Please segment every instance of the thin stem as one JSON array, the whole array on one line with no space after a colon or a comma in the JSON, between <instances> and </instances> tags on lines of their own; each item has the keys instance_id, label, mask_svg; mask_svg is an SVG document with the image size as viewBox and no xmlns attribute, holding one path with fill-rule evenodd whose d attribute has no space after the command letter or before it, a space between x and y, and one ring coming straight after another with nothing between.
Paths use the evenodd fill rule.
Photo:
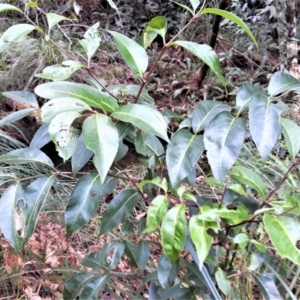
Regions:
<instances>
[{"instance_id":1,"label":"thin stem","mask_svg":"<svg viewBox=\"0 0 300 300\"><path fill-rule=\"evenodd\" d=\"M292 172L297 168L300 163L300 157L298 158L296 158L293 163L287 171L282 178L276 185L274 189L270 191L266 198L261 205L261 208L267 204L268 204L271 199L276 193L282 185L287 179L291 172Z\"/></svg>"},{"instance_id":2,"label":"thin stem","mask_svg":"<svg viewBox=\"0 0 300 300\"><path fill-rule=\"evenodd\" d=\"M98 79L95 75L90 68L86 68L86 69L90 76L92 76L95 81L111 96L117 100L119 99L107 89Z\"/></svg>"},{"instance_id":3,"label":"thin stem","mask_svg":"<svg viewBox=\"0 0 300 300\"><path fill-rule=\"evenodd\" d=\"M166 49L166 45L164 45L161 51L155 61L146 77L147 78L142 78L142 83L139 90L134 102L134 103L138 103L137 102L145 86L151 75L156 67L158 62L162 56Z\"/></svg>"},{"instance_id":4,"label":"thin stem","mask_svg":"<svg viewBox=\"0 0 300 300\"><path fill-rule=\"evenodd\" d=\"M141 180L127 175L126 177L124 176L118 175L111 172L107 172L109 173L107 175L114 178L120 179L137 183L139 183ZM66 176L74 174L71 172L63 172L57 171L56 174L67 177ZM85 172L78 172L77 174L84 175L89 174L91 173Z\"/></svg>"},{"instance_id":5,"label":"thin stem","mask_svg":"<svg viewBox=\"0 0 300 300\"><path fill-rule=\"evenodd\" d=\"M238 244L235 244L234 251L232 255L231 259L228 265L228 271L230 271L232 267L233 263L234 260L238 249Z\"/></svg>"}]
</instances>

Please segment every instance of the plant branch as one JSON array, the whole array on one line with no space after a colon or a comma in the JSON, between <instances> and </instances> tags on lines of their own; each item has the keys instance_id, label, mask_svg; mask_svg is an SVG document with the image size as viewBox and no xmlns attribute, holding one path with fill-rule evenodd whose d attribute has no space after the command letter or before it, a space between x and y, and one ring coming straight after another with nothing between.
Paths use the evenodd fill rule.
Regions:
<instances>
[{"instance_id":1,"label":"plant branch","mask_svg":"<svg viewBox=\"0 0 300 300\"><path fill-rule=\"evenodd\" d=\"M212 27L212 31L210 39L209 45L213 50L215 47L219 31L221 21L222 17L218 15L215 15L215 18ZM200 69L198 78L197 79L197 83L198 87L201 87L209 69L209 67L205 64L204 63L201 69ZM228 0L220 0L218 8L223 10L228 6L229 2Z\"/></svg>"},{"instance_id":2,"label":"plant branch","mask_svg":"<svg viewBox=\"0 0 300 300\"><path fill-rule=\"evenodd\" d=\"M268 204L271 199L276 193L282 185L287 179L291 172L292 172L297 168L300 163L300 157L299 157L295 159L290 167L279 182L276 185L274 189L270 191L266 198L261 205L261 208L267 204Z\"/></svg>"},{"instance_id":3,"label":"plant branch","mask_svg":"<svg viewBox=\"0 0 300 300\"><path fill-rule=\"evenodd\" d=\"M260 207L262 207L261 208L269 203L271 199L276 193L282 185L287 179L291 172L295 170L298 166L300 163L300 157L299 157L295 159L293 163L284 175L282 179L278 182L274 189L270 191L266 198L262 203ZM247 223L250 225L249 223L253 223L254 222L259 223L259 221L255 221L255 218L262 212L258 211L259 212L255 214L248 220L243 221L237 224L231 225L229 225L228 229L230 229L234 227L240 226Z\"/></svg>"},{"instance_id":4,"label":"plant branch","mask_svg":"<svg viewBox=\"0 0 300 300\"><path fill-rule=\"evenodd\" d=\"M91 69L87 67L86 69L89 75L92 76L92 77L106 92L115 99L118 100L118 98L113 94L100 82Z\"/></svg>"},{"instance_id":5,"label":"plant branch","mask_svg":"<svg viewBox=\"0 0 300 300\"><path fill-rule=\"evenodd\" d=\"M142 78L142 83L135 99L134 103L138 103L137 102L143 90L151 75L156 67L156 66L161 58L166 49L166 45L164 45L162 49L156 59L149 72L145 78Z\"/></svg>"}]
</instances>

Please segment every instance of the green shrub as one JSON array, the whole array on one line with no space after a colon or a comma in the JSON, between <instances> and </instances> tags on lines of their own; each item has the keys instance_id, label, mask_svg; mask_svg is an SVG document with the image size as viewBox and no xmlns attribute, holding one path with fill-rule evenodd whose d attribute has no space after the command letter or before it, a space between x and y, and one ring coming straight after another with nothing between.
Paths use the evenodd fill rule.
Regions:
<instances>
[{"instance_id":1,"label":"green shrub","mask_svg":"<svg viewBox=\"0 0 300 300\"><path fill-rule=\"evenodd\" d=\"M35 230L38 216L56 179L68 175L78 179L69 198L64 216L67 235L72 234L86 225L97 211L104 196L113 192L118 182L126 182L101 214L100 234L112 237L99 251L88 254L82 261L82 269L75 270L65 283L63 299L75 299L80 293L80 299L98 299L102 290L113 294L114 288L133 300L140 296L133 287L121 282L120 278L140 280L149 285L149 299L194 299L198 297L220 299L225 296L231 299L240 299L256 290L267 299L276 299L286 294L296 299L282 272L277 266L278 259L300 265L300 252L297 246L300 236L298 216L300 211L297 178L300 128L290 120L280 117L287 108L278 95L300 88L300 82L289 74L278 72L272 76L266 93L250 84L244 84L237 93L235 106L212 100L205 100L197 102L191 116L185 118L166 109L163 115L156 107L155 101L146 90L148 81L162 55L170 47L182 47L206 63L226 88L226 79L222 74L218 56L210 46L176 39L195 20L208 13L220 15L239 25L257 43L246 25L234 14L214 8L202 8L198 11L199 1L190 0L191 8L182 5L192 16L189 23L170 41L164 40L168 28L166 18L159 16L150 20L138 43L118 32L109 31L122 58L140 84L134 85L108 85L94 74L89 65L101 43L98 24L91 26L79 42L86 54L86 62L75 60L69 54L69 60L47 67L37 77L53 81L36 86L35 93L15 91L2 94L27 106L23 109L12 113L0 121L0 126L5 126L33 113L40 114L43 124L35 134L28 148L16 149L0 156L0 163L8 165L42 164L45 172L32 179L1 172L0 179L8 185L0 200L0 226L5 239L20 254ZM5 51L13 42L21 42L31 31L36 31L63 52L59 45L51 39L51 30L57 23L67 19L53 13L46 13L48 27L46 31L32 24L19 24L11 27L0 37L0 51ZM140 161L148 170L142 179L114 172L112 165L124 157L128 150L127 142L132 143ZM57 151L64 161L71 160L72 172L61 172L40 148L51 140L55 143ZM273 154L278 143L289 152L287 159L290 165L284 172L273 170L274 163L281 163ZM150 69L146 49L159 34L165 43ZM114 271L125 253L136 271L130 274ZM66 81L77 70L84 70L90 77L90 85ZM93 156L95 171L82 174L81 170ZM199 173L211 193L205 197L199 188ZM154 245L160 249L158 262L151 261L150 252ZM168 127L170 120L182 120L174 133ZM206 159L211 169L208 173L201 172L200 163ZM131 222L135 209L147 215ZM20 10L7 4L0 4L0 11L9 10ZM40 109L35 95L48 100ZM251 149L245 135L255 143L256 149Z\"/></svg>"}]
</instances>

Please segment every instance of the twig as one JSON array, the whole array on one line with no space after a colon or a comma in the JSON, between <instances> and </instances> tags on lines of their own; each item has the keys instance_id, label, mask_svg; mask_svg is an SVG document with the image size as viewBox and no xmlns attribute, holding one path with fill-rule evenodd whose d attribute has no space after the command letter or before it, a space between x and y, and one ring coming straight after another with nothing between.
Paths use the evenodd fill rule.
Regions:
<instances>
[{"instance_id":1,"label":"twig","mask_svg":"<svg viewBox=\"0 0 300 300\"><path fill-rule=\"evenodd\" d=\"M300 157L299 157L295 159L293 163L284 175L282 179L278 182L274 189L270 191L266 198L262 203L260 207L261 208L262 208L269 203L272 197L274 196L281 186L287 179L291 172L295 170L298 166L300 163ZM231 225L229 225L229 229L248 223L247 227L252 223L254 222L259 223L259 221L255 221L255 219L260 213L260 212L256 214L255 214L248 220L243 221L237 224Z\"/></svg>"},{"instance_id":2,"label":"twig","mask_svg":"<svg viewBox=\"0 0 300 300\"><path fill-rule=\"evenodd\" d=\"M274 189L270 191L266 198L261 205L261 208L267 204L268 204L272 197L274 196L281 186L287 179L291 172L292 172L297 168L300 163L300 157L299 157L295 159L293 163L284 175L282 179L277 183Z\"/></svg>"},{"instance_id":3,"label":"twig","mask_svg":"<svg viewBox=\"0 0 300 300\"><path fill-rule=\"evenodd\" d=\"M119 99L107 89L98 79L90 68L86 68L86 69L90 76L92 76L95 81L109 94L114 98L117 100Z\"/></svg>"},{"instance_id":4,"label":"twig","mask_svg":"<svg viewBox=\"0 0 300 300\"><path fill-rule=\"evenodd\" d=\"M212 32L209 44L213 50L215 47L218 35L220 24L222 17L218 15L216 15L212 27ZM204 63L202 67L200 70L199 75L197 79L197 83L198 87L201 87L204 80L207 74L209 67L205 64ZM229 2L228 0L221 0L219 3L219 9L224 9L228 6Z\"/></svg>"}]
</instances>

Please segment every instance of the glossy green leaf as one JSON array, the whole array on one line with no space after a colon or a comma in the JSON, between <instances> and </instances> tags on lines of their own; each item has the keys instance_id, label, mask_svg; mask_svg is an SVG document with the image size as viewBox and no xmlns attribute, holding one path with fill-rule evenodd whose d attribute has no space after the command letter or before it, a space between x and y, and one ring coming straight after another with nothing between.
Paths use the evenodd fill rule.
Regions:
<instances>
[{"instance_id":1,"label":"glossy green leaf","mask_svg":"<svg viewBox=\"0 0 300 300\"><path fill-rule=\"evenodd\" d=\"M91 158L94 155L92 151L88 149L87 148L83 140L82 135L78 138L77 142L77 146L75 151L72 156L71 161L73 176L75 177L76 175L81 169Z\"/></svg>"},{"instance_id":2,"label":"glossy green leaf","mask_svg":"<svg viewBox=\"0 0 300 300\"><path fill-rule=\"evenodd\" d=\"M138 132L134 141L135 143L135 148L137 152L145 156L149 157L153 155L157 157L163 154L164 153L164 149L161 142L159 140L154 134L147 132Z\"/></svg>"},{"instance_id":3,"label":"glossy green leaf","mask_svg":"<svg viewBox=\"0 0 300 300\"><path fill-rule=\"evenodd\" d=\"M178 185L181 180L188 176L196 164L202 154L204 150L203 136L193 135L189 130L185 129L181 129L174 134L168 147L166 153L166 161L168 169L168 172L172 186L175 187Z\"/></svg>"},{"instance_id":4,"label":"glossy green leaf","mask_svg":"<svg viewBox=\"0 0 300 300\"><path fill-rule=\"evenodd\" d=\"M208 254L212 244L213 238L207 232L208 228L205 221L201 220L198 219L198 216L192 216L189 223L189 229L191 237L196 249L198 260L199 258L199 263L200 269L201 269Z\"/></svg>"},{"instance_id":5,"label":"glossy green leaf","mask_svg":"<svg viewBox=\"0 0 300 300\"><path fill-rule=\"evenodd\" d=\"M12 5L8 4L0 4L0 12L6 11L9 10L13 10L15 11L22 12L20 9Z\"/></svg>"},{"instance_id":6,"label":"glossy green leaf","mask_svg":"<svg viewBox=\"0 0 300 300\"><path fill-rule=\"evenodd\" d=\"M129 258L131 262L134 267L138 268L138 259L139 253L137 251L137 246L134 244L128 241L126 241L125 244L125 252L126 254Z\"/></svg>"},{"instance_id":7,"label":"glossy green leaf","mask_svg":"<svg viewBox=\"0 0 300 300\"><path fill-rule=\"evenodd\" d=\"M31 1L27 3L26 2L26 6L27 6L31 8L37 8L38 7L37 2Z\"/></svg>"},{"instance_id":8,"label":"glossy green leaf","mask_svg":"<svg viewBox=\"0 0 300 300\"><path fill-rule=\"evenodd\" d=\"M146 27L142 33L138 41L141 46L145 49L147 49L152 43L154 41L158 34L154 31L150 31L148 32L146 31L147 27Z\"/></svg>"},{"instance_id":9,"label":"glossy green leaf","mask_svg":"<svg viewBox=\"0 0 300 300\"><path fill-rule=\"evenodd\" d=\"M88 29L84 35L84 39L80 40L79 41L79 42L84 49L87 55L89 61L92 57L93 57L97 50L100 45L101 39L98 29L99 25L99 22L98 22L92 26Z\"/></svg>"},{"instance_id":10,"label":"glossy green leaf","mask_svg":"<svg viewBox=\"0 0 300 300\"><path fill-rule=\"evenodd\" d=\"M100 114L95 114L85 119L82 128L82 134L84 142L89 150L93 151L95 154L93 161L95 166L101 177L101 182L103 183L108 172L114 160L118 150L119 142L118 132L114 124L111 119L107 116Z\"/></svg>"},{"instance_id":11,"label":"glossy green leaf","mask_svg":"<svg viewBox=\"0 0 300 300\"><path fill-rule=\"evenodd\" d=\"M245 167L241 166L237 166L233 167L231 172L230 175L232 179L238 182L246 185L254 189L258 192L260 196L265 197L266 195L266 187L260 176L259 176L250 170Z\"/></svg>"},{"instance_id":12,"label":"glossy green leaf","mask_svg":"<svg viewBox=\"0 0 300 300\"><path fill-rule=\"evenodd\" d=\"M260 252L265 253L266 253L267 249L267 246L257 241L252 239L251 242Z\"/></svg>"},{"instance_id":13,"label":"glossy green leaf","mask_svg":"<svg viewBox=\"0 0 300 300\"><path fill-rule=\"evenodd\" d=\"M87 300L85 299L93 300L97 300L99 299L99 295L101 291L105 286L110 276L109 274L104 274L106 275L95 276L90 282L85 285L81 293L80 292L80 296L79 300Z\"/></svg>"},{"instance_id":14,"label":"glossy green leaf","mask_svg":"<svg viewBox=\"0 0 300 300\"><path fill-rule=\"evenodd\" d=\"M160 188L166 193L168 192L168 186L166 178L163 178L157 177L151 180L144 180L139 183L138 186L141 191L143 191L145 185L150 184L154 185Z\"/></svg>"},{"instance_id":15,"label":"glossy green leaf","mask_svg":"<svg viewBox=\"0 0 300 300\"><path fill-rule=\"evenodd\" d=\"M54 165L50 158L43 152L37 149L31 148L24 148L20 149L14 150L6 154L0 156L0 162L2 162L8 164L17 164L36 163L40 163L45 164L51 167L54 167Z\"/></svg>"},{"instance_id":16,"label":"glossy green leaf","mask_svg":"<svg viewBox=\"0 0 300 300\"><path fill-rule=\"evenodd\" d=\"M99 108L103 110L103 111L112 112L118 107L117 101L110 95L90 86L84 84L72 82L62 81L56 81L38 85L35 89L35 93L39 96L47 99L64 98L74 98L82 101L88 105L92 107Z\"/></svg>"},{"instance_id":17,"label":"glossy green leaf","mask_svg":"<svg viewBox=\"0 0 300 300\"><path fill-rule=\"evenodd\" d=\"M274 277L275 276L278 281L277 283L276 281L277 287L279 283L285 290L287 292L285 296L286 296L286 299L294 300L298 300L298 298L296 298L296 296L290 288L294 285L291 284L287 285L288 281L282 276L284 272L276 267L275 264L272 263L272 261L265 260L264 263L267 268L272 272L270 275L272 280ZM288 294L289 296L289 297L287 296ZM298 273L298 270L297 271Z\"/></svg>"},{"instance_id":18,"label":"glossy green leaf","mask_svg":"<svg viewBox=\"0 0 300 300\"><path fill-rule=\"evenodd\" d=\"M265 255L263 253L257 252L252 252L250 255L250 263L247 269L251 271L255 271L256 270L262 266L265 260Z\"/></svg>"},{"instance_id":19,"label":"glossy green leaf","mask_svg":"<svg viewBox=\"0 0 300 300\"><path fill-rule=\"evenodd\" d=\"M252 40L257 48L258 48L258 44L254 36L251 31L241 18L239 18L236 14L223 10L215 8L206 8L202 10L201 11L199 15L201 15L209 13L219 15L233 22L244 30Z\"/></svg>"},{"instance_id":20,"label":"glossy green leaf","mask_svg":"<svg viewBox=\"0 0 300 300\"><path fill-rule=\"evenodd\" d=\"M170 262L170 260L163 254L159 257L157 269L157 274L159 282L163 289L166 289L171 286L172 282L173 284L174 277L172 268L174 264ZM176 273L175 277L177 275Z\"/></svg>"},{"instance_id":21,"label":"glossy green leaf","mask_svg":"<svg viewBox=\"0 0 300 300\"><path fill-rule=\"evenodd\" d=\"M187 224L185 213L185 207L184 203L179 205L175 206L168 211L165 215L163 219L161 227L162 243L163 250L168 259L173 263L178 259L181 252L183 250L186 236L186 222Z\"/></svg>"},{"instance_id":22,"label":"glossy green leaf","mask_svg":"<svg viewBox=\"0 0 300 300\"><path fill-rule=\"evenodd\" d=\"M74 98L65 97L63 98L57 98L49 101L45 104L43 106L41 110L41 115L43 122L49 122L53 119L59 114L64 113L78 113L78 115L82 112L87 110L91 111L92 110L89 105L82 101Z\"/></svg>"},{"instance_id":23,"label":"glossy green leaf","mask_svg":"<svg viewBox=\"0 0 300 300\"><path fill-rule=\"evenodd\" d=\"M221 69L219 59L217 55L213 49L208 45L204 44L199 44L194 42L184 41L176 41L171 43L171 45L176 45L180 46L184 48L196 56L200 59L207 65L209 66L212 71L216 74L220 81L225 87L226 85L226 81L224 77L221 72Z\"/></svg>"},{"instance_id":24,"label":"glossy green leaf","mask_svg":"<svg viewBox=\"0 0 300 300\"><path fill-rule=\"evenodd\" d=\"M25 235L24 237L26 241L30 238L33 233L36 226L38 220L38 216L42 209L43 205L47 199L47 197L55 179L55 175L47 175L38 178L31 183L25 190L26 203L26 207L27 213L26 211Z\"/></svg>"},{"instance_id":25,"label":"glossy green leaf","mask_svg":"<svg viewBox=\"0 0 300 300\"><path fill-rule=\"evenodd\" d=\"M118 179L116 178L111 177L107 176L105 181L103 185L102 186L102 191L101 198L102 198L106 195L113 192L118 182Z\"/></svg>"},{"instance_id":26,"label":"glossy green leaf","mask_svg":"<svg viewBox=\"0 0 300 300\"><path fill-rule=\"evenodd\" d=\"M18 24L10 27L4 32L0 38L0 53L8 49L11 43L14 42L22 42L26 37L26 36L34 30L40 30L40 28L29 24Z\"/></svg>"},{"instance_id":27,"label":"glossy green leaf","mask_svg":"<svg viewBox=\"0 0 300 300\"><path fill-rule=\"evenodd\" d=\"M234 209L228 209L228 208L224 206L218 207L215 206L213 207L209 205L202 205L201 208L201 213L202 214L198 215L198 219L201 220L211 222L217 221L220 218L224 219L225 222L229 224L236 224L242 221L247 220L250 218L250 217L248 209L241 205Z\"/></svg>"},{"instance_id":28,"label":"glossy green leaf","mask_svg":"<svg viewBox=\"0 0 300 300\"><path fill-rule=\"evenodd\" d=\"M265 274L261 274L255 273L257 274L253 274L254 279L259 288L263 295L265 300L271 300L278 299L282 299L277 289L276 284L274 278L271 273Z\"/></svg>"},{"instance_id":29,"label":"glossy green leaf","mask_svg":"<svg viewBox=\"0 0 300 300\"><path fill-rule=\"evenodd\" d=\"M116 10L120 18L120 14L118 10L117 6L114 2L113 0L107 0L107 1L111 7L112 8Z\"/></svg>"},{"instance_id":30,"label":"glossy green leaf","mask_svg":"<svg viewBox=\"0 0 300 300\"><path fill-rule=\"evenodd\" d=\"M122 34L114 31L108 31L113 37L117 48L125 62L134 74L136 77L142 78L148 66L148 57L146 52L142 46L141 46L133 40Z\"/></svg>"},{"instance_id":31,"label":"glossy green leaf","mask_svg":"<svg viewBox=\"0 0 300 300\"><path fill-rule=\"evenodd\" d=\"M143 155L143 156L148 157L152 155L152 153L149 148L145 145L145 136L144 134L145 132L138 131L134 140L134 144L136 152Z\"/></svg>"},{"instance_id":32,"label":"glossy green leaf","mask_svg":"<svg viewBox=\"0 0 300 300\"><path fill-rule=\"evenodd\" d=\"M288 150L293 159L297 156L300 150L300 128L297 124L290 120L284 118L280 118L280 122L283 127L282 131L286 144Z\"/></svg>"},{"instance_id":33,"label":"glossy green leaf","mask_svg":"<svg viewBox=\"0 0 300 300\"><path fill-rule=\"evenodd\" d=\"M8 115L0 120L0 127L5 126L9 124L17 121L24 118L25 117L31 114L34 110L34 108L27 108L29 109L24 109L17 111L14 112Z\"/></svg>"},{"instance_id":34,"label":"glossy green leaf","mask_svg":"<svg viewBox=\"0 0 300 300\"><path fill-rule=\"evenodd\" d=\"M147 224L145 229L143 232L145 233L153 231L157 229L161 223L163 218L165 215L167 211L168 205L168 200L166 196L162 195L158 195L152 200L151 205L148 209L147 214Z\"/></svg>"},{"instance_id":35,"label":"glossy green leaf","mask_svg":"<svg viewBox=\"0 0 300 300\"><path fill-rule=\"evenodd\" d=\"M186 128L192 128L192 118L185 118L181 123L180 122L179 129Z\"/></svg>"},{"instance_id":36,"label":"glossy green leaf","mask_svg":"<svg viewBox=\"0 0 300 300\"><path fill-rule=\"evenodd\" d=\"M248 244L249 240L249 238L247 234L243 233L240 233L238 234L234 237L233 241L235 244L239 244L240 248L244 249Z\"/></svg>"},{"instance_id":37,"label":"glossy green leaf","mask_svg":"<svg viewBox=\"0 0 300 300\"><path fill-rule=\"evenodd\" d=\"M264 97L264 95L263 91L256 87L251 84L245 83L247 84L243 84L239 90L236 96L236 107L235 107L238 114L239 114L245 111L249 108L249 104L253 97L258 97L259 95L263 95L261 96Z\"/></svg>"},{"instance_id":38,"label":"glossy green leaf","mask_svg":"<svg viewBox=\"0 0 300 300\"><path fill-rule=\"evenodd\" d=\"M116 268L123 254L124 254L125 244L124 242L110 242L103 245L100 251L89 253L81 262L82 265L89 268L95 269L99 269L112 270Z\"/></svg>"},{"instance_id":39,"label":"glossy green leaf","mask_svg":"<svg viewBox=\"0 0 300 300\"><path fill-rule=\"evenodd\" d=\"M187 6L182 4L183 3L180 3L176 1L172 0L172 2L183 8L187 11L191 13L193 15L194 15L193 11Z\"/></svg>"},{"instance_id":40,"label":"glossy green leaf","mask_svg":"<svg viewBox=\"0 0 300 300\"><path fill-rule=\"evenodd\" d=\"M124 190L113 199L108 206L104 213L101 225L100 235L101 235L113 229L122 222L125 218L136 205L141 198L140 194L136 191L132 189L127 189L129 190Z\"/></svg>"},{"instance_id":41,"label":"glossy green leaf","mask_svg":"<svg viewBox=\"0 0 300 300\"><path fill-rule=\"evenodd\" d=\"M150 249L149 242L147 241L140 241L137 246L137 261L138 267L142 272L146 267L149 259Z\"/></svg>"},{"instance_id":42,"label":"glossy green leaf","mask_svg":"<svg viewBox=\"0 0 300 300\"><path fill-rule=\"evenodd\" d=\"M23 207L26 206L26 200L21 184L18 182L9 186L4 192L1 197L0 202L0 227L3 234L7 242L18 252L22 250L24 239L23 241L25 219L24 212L26 212L26 208ZM20 209L17 209L19 205Z\"/></svg>"},{"instance_id":43,"label":"glossy green leaf","mask_svg":"<svg viewBox=\"0 0 300 300\"><path fill-rule=\"evenodd\" d=\"M194 14L196 10L199 6L200 4L200 1L198 0L189 0L189 1L192 6Z\"/></svg>"},{"instance_id":44,"label":"glossy green leaf","mask_svg":"<svg viewBox=\"0 0 300 300\"><path fill-rule=\"evenodd\" d=\"M122 225L122 235L125 236L126 236L134 232L135 228L134 229L134 224L129 220L125 220Z\"/></svg>"},{"instance_id":45,"label":"glossy green leaf","mask_svg":"<svg viewBox=\"0 0 300 300\"><path fill-rule=\"evenodd\" d=\"M164 39L167 31L167 19L163 16L158 16L151 19L146 28L146 32L148 33L152 31L153 31L158 34Z\"/></svg>"},{"instance_id":46,"label":"glossy green leaf","mask_svg":"<svg viewBox=\"0 0 300 300\"><path fill-rule=\"evenodd\" d=\"M63 299L76 299L76 297L79 293L86 285L91 280L95 277L95 273L83 272L82 273L78 273L74 275L73 275L66 280L63 292Z\"/></svg>"},{"instance_id":47,"label":"glossy green leaf","mask_svg":"<svg viewBox=\"0 0 300 300\"><path fill-rule=\"evenodd\" d=\"M275 104L271 103L271 99L270 99L265 95L261 94L253 97L250 103L249 108L249 125L251 134L254 141L258 149L263 161L265 161L275 145L281 132L282 127L279 121L280 115L283 109L283 108L279 103Z\"/></svg>"},{"instance_id":48,"label":"glossy green leaf","mask_svg":"<svg viewBox=\"0 0 300 300\"><path fill-rule=\"evenodd\" d=\"M158 162L156 157L153 155L147 158L140 157L139 156L138 161L143 164L149 169L153 171L154 171L155 168Z\"/></svg>"},{"instance_id":49,"label":"glossy green leaf","mask_svg":"<svg viewBox=\"0 0 300 300\"><path fill-rule=\"evenodd\" d=\"M122 142L124 141L119 139L119 142L118 151L115 157L114 162L116 162L120 160L128 153L129 147L125 144Z\"/></svg>"},{"instance_id":50,"label":"glossy green leaf","mask_svg":"<svg viewBox=\"0 0 300 300\"><path fill-rule=\"evenodd\" d=\"M247 194L242 185L235 183L231 184L228 185L228 189L230 189L230 190L235 192L245 197L247 197Z\"/></svg>"},{"instance_id":51,"label":"glossy green leaf","mask_svg":"<svg viewBox=\"0 0 300 300\"><path fill-rule=\"evenodd\" d=\"M84 65L79 62L74 62L74 63L68 66L64 65L64 61L62 64L58 64L50 66L47 67L43 69L42 73L39 73L35 75L35 77L52 80L55 81L60 81L68 79L74 73L78 70L84 67Z\"/></svg>"},{"instance_id":52,"label":"glossy green leaf","mask_svg":"<svg viewBox=\"0 0 300 300\"><path fill-rule=\"evenodd\" d=\"M51 29L58 23L64 20L68 20L67 18L57 14L53 13L46 13L46 16L48 24L48 34L50 34Z\"/></svg>"},{"instance_id":53,"label":"glossy green leaf","mask_svg":"<svg viewBox=\"0 0 300 300\"><path fill-rule=\"evenodd\" d=\"M36 132L33 137L30 143L30 148L35 148L40 149L44 146L51 141L51 140L49 133L48 134L49 124L43 124Z\"/></svg>"},{"instance_id":54,"label":"glossy green leaf","mask_svg":"<svg viewBox=\"0 0 300 300\"><path fill-rule=\"evenodd\" d=\"M52 120L49 126L49 134L52 140L56 146L56 150L60 153L59 154L65 161L70 158L76 149L77 141L77 131L71 126L74 120L79 117L79 113L70 111L71 112L65 112L57 114Z\"/></svg>"},{"instance_id":55,"label":"glossy green leaf","mask_svg":"<svg viewBox=\"0 0 300 300\"><path fill-rule=\"evenodd\" d=\"M273 245L276 249L281 257L287 258L296 264L300 265L300 251L296 245L300 238L300 222L296 219L291 217L285 216L272 216L264 213L263 220L264 225Z\"/></svg>"},{"instance_id":56,"label":"glossy green leaf","mask_svg":"<svg viewBox=\"0 0 300 300\"><path fill-rule=\"evenodd\" d=\"M164 290L160 289L160 298L151 298L154 299L191 299L193 298L193 294L190 288L188 287L182 287L181 283L176 279L175 278L174 284L170 287ZM198 286L197 287L200 289Z\"/></svg>"},{"instance_id":57,"label":"glossy green leaf","mask_svg":"<svg viewBox=\"0 0 300 300\"><path fill-rule=\"evenodd\" d=\"M71 194L68 205L66 209L65 216L65 222L67 229L67 233L70 234L81 228L90 221L98 206L100 198L102 194L102 186L100 182L100 177L98 173L90 173L80 178Z\"/></svg>"},{"instance_id":58,"label":"glossy green leaf","mask_svg":"<svg viewBox=\"0 0 300 300\"><path fill-rule=\"evenodd\" d=\"M231 107L229 105L216 101L207 100L203 100L196 104L193 113L192 122L193 132L196 134L201 131L205 129L210 122L219 114L222 112L226 111L230 112L231 111Z\"/></svg>"},{"instance_id":59,"label":"glossy green leaf","mask_svg":"<svg viewBox=\"0 0 300 300\"><path fill-rule=\"evenodd\" d=\"M8 92L3 92L2 95L19 103L23 104L28 105L35 108L39 108L39 105L35 95L33 93L26 91L12 91Z\"/></svg>"},{"instance_id":60,"label":"glossy green leaf","mask_svg":"<svg viewBox=\"0 0 300 300\"><path fill-rule=\"evenodd\" d=\"M183 193L181 198L183 199L192 201L197 202L197 198L191 193L189 192L185 192Z\"/></svg>"},{"instance_id":61,"label":"glossy green leaf","mask_svg":"<svg viewBox=\"0 0 300 300\"><path fill-rule=\"evenodd\" d=\"M212 169L213 174L217 181L223 183L228 172L238 157L243 144L246 130L245 125L242 119L238 118L234 118L229 112L222 112L214 119L210 122L205 131L204 136L204 143L207 150L207 155L209 163Z\"/></svg>"},{"instance_id":62,"label":"glossy green leaf","mask_svg":"<svg viewBox=\"0 0 300 300\"><path fill-rule=\"evenodd\" d=\"M154 134L148 132L144 132L140 134L142 134L144 138L144 142L146 147L150 153L150 155L154 155L158 157L164 153L164 149L162 144L159 140Z\"/></svg>"},{"instance_id":63,"label":"glossy green leaf","mask_svg":"<svg viewBox=\"0 0 300 300\"><path fill-rule=\"evenodd\" d=\"M227 277L226 273L220 268L218 268L215 274L216 281L218 285L218 286L225 296L230 296L231 292L231 284Z\"/></svg>"},{"instance_id":64,"label":"glossy green leaf","mask_svg":"<svg viewBox=\"0 0 300 300\"><path fill-rule=\"evenodd\" d=\"M167 124L160 112L148 106L137 104L129 104L116 109L112 116L114 118L126 122L128 122L140 129L153 134L169 142L169 139L167 135Z\"/></svg>"},{"instance_id":65,"label":"glossy green leaf","mask_svg":"<svg viewBox=\"0 0 300 300\"><path fill-rule=\"evenodd\" d=\"M293 76L287 73L283 72L276 72L276 73L272 75L268 86L268 94L272 96L275 96L285 92L295 90L299 90L300 88L300 81Z\"/></svg>"}]
</instances>

